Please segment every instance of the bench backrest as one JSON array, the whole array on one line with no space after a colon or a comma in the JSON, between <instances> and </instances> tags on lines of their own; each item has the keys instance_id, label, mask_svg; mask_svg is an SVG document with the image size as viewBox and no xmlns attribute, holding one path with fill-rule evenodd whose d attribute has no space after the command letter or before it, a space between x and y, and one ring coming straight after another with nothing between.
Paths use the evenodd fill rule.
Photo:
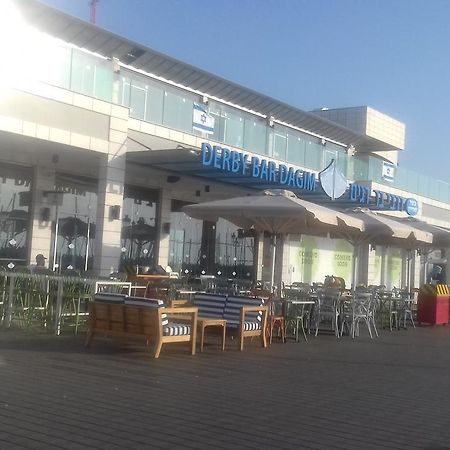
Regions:
<instances>
[{"instance_id":1,"label":"bench backrest","mask_svg":"<svg viewBox=\"0 0 450 450\"><path fill-rule=\"evenodd\" d=\"M108 330L129 332L129 333L150 335L156 332L155 327L159 309L164 307L163 301L159 299L151 299L140 297L132 297L119 294L99 293L95 295L92 307L94 311L95 323L95 328ZM161 325L165 327L168 323L167 314L161 313Z\"/></svg>"},{"instance_id":2,"label":"bench backrest","mask_svg":"<svg viewBox=\"0 0 450 450\"><path fill-rule=\"evenodd\" d=\"M224 314L225 306L227 299L227 295L200 293L195 294L193 302L194 306L198 308L198 313L199 317L210 318L223 318Z\"/></svg>"}]
</instances>

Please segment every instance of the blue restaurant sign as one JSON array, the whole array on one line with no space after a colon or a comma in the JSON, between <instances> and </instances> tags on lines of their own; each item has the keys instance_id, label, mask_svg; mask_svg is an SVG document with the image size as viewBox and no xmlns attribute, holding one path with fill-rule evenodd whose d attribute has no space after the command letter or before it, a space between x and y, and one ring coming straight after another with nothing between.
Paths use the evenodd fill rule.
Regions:
<instances>
[{"instance_id":1,"label":"blue restaurant sign","mask_svg":"<svg viewBox=\"0 0 450 450\"><path fill-rule=\"evenodd\" d=\"M213 168L241 175L245 175L271 183L279 184L284 187L289 187L311 191L316 191L316 175L313 173L282 164L277 164L273 161L262 158L226 148L218 146L212 146L207 143L202 143L201 150L202 160L202 164Z\"/></svg>"},{"instance_id":2,"label":"blue restaurant sign","mask_svg":"<svg viewBox=\"0 0 450 450\"><path fill-rule=\"evenodd\" d=\"M412 217L418 213L418 203L416 199L412 198L407 198L377 190L372 190L365 186L355 183L351 183L349 191L349 198L351 202L357 203L368 206L372 206L380 210L403 211Z\"/></svg>"},{"instance_id":3,"label":"blue restaurant sign","mask_svg":"<svg viewBox=\"0 0 450 450\"><path fill-rule=\"evenodd\" d=\"M339 174L334 161L316 177L315 173L307 171L248 154L216 145L213 146L204 142L201 146L201 160L203 166L239 175L246 176L261 180L261 184L272 184L279 185L285 188L299 189L320 194L321 191L339 204L339 197L347 190L345 186L346 180L344 174ZM373 190L363 185L356 183L350 183L348 190L348 196L346 200L341 196L342 203L346 202L355 203L379 210L404 211L411 216L417 215L418 209L418 203L416 199L402 197L377 190ZM327 173L333 168L332 176L326 177Z\"/></svg>"}]
</instances>

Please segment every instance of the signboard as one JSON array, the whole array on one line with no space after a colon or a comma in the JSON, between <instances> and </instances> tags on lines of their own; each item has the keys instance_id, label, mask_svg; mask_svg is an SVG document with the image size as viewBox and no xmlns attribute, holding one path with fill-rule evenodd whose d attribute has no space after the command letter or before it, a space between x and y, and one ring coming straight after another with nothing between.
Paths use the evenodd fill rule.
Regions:
<instances>
[{"instance_id":1,"label":"signboard","mask_svg":"<svg viewBox=\"0 0 450 450\"><path fill-rule=\"evenodd\" d=\"M280 187L302 189L309 191L316 191L316 175L313 173L282 164L269 160L219 146L212 146L207 143L202 143L201 150L202 165L218 169L227 172L249 176L263 181L280 185Z\"/></svg>"}]
</instances>

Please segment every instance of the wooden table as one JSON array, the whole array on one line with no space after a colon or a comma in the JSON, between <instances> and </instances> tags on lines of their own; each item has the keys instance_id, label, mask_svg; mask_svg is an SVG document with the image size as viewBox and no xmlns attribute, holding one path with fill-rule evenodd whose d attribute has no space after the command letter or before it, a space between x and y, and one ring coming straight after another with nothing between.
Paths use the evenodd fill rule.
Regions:
<instances>
[{"instance_id":1,"label":"wooden table","mask_svg":"<svg viewBox=\"0 0 450 450\"><path fill-rule=\"evenodd\" d=\"M200 330L200 352L203 352L204 338L205 329L210 326L220 326L223 328L222 341L222 350L225 350L226 326L226 320L222 319L209 318L197 317L197 326Z\"/></svg>"}]
</instances>

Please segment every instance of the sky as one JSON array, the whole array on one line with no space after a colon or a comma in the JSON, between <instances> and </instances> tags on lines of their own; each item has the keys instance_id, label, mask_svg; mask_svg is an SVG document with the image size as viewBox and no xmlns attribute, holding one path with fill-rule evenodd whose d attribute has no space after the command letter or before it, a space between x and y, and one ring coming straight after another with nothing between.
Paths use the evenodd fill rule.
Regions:
<instances>
[{"instance_id":1,"label":"sky","mask_svg":"<svg viewBox=\"0 0 450 450\"><path fill-rule=\"evenodd\" d=\"M450 0L157 0L99 0L97 7L97 25L187 63L307 111L323 107L331 108L368 105L406 124L406 148L399 157L399 165L415 171L450 183ZM90 15L89 0L40 0L47 4L88 21Z\"/></svg>"}]
</instances>

